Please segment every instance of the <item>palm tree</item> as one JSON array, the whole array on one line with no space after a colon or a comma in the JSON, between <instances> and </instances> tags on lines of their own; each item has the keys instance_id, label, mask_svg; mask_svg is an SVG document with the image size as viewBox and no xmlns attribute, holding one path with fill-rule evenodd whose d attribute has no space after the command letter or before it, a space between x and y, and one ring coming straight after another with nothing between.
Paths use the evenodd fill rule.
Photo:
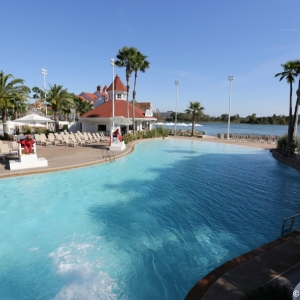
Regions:
<instances>
[{"instance_id":1,"label":"palm tree","mask_svg":"<svg viewBox=\"0 0 300 300\"><path fill-rule=\"evenodd\" d=\"M197 102L190 102L188 108L184 111L188 114L192 115L192 134L190 135L194 136L194 129L196 120L199 120L202 115L203 115L203 111L205 108L201 106L201 103L196 101Z\"/></svg>"},{"instance_id":2,"label":"palm tree","mask_svg":"<svg viewBox=\"0 0 300 300\"><path fill-rule=\"evenodd\" d=\"M297 93L297 97L295 105L293 121L293 126L292 124L293 131L292 136L293 136L297 137L297 133L298 119L298 111L300 103L300 84L300 78L299 80ZM299 76L300 72L300 61L298 60L299 61L295 61L296 68L295 70Z\"/></svg>"},{"instance_id":3,"label":"palm tree","mask_svg":"<svg viewBox=\"0 0 300 300\"><path fill-rule=\"evenodd\" d=\"M280 73L275 74L275 77L280 76L280 81L285 78L290 86L289 108L289 120L288 129L287 144L288 148L291 144L293 133L292 109L292 93L293 89L292 85L295 80L296 77L298 76L297 67L299 67L297 61L289 61L284 64L280 64L284 69L284 71Z\"/></svg>"},{"instance_id":4,"label":"palm tree","mask_svg":"<svg viewBox=\"0 0 300 300\"><path fill-rule=\"evenodd\" d=\"M141 52L137 51L132 67L132 69L134 72L134 81L133 96L132 107L133 127L133 135L135 135L135 120L134 105L136 101L136 86L138 70L144 73L150 66L150 63L146 60L147 56L143 55Z\"/></svg>"},{"instance_id":5,"label":"palm tree","mask_svg":"<svg viewBox=\"0 0 300 300\"><path fill-rule=\"evenodd\" d=\"M94 107L94 105L90 102L86 100L83 100L79 97L73 94L73 97L75 112L76 115L81 115L93 109Z\"/></svg>"},{"instance_id":6,"label":"palm tree","mask_svg":"<svg viewBox=\"0 0 300 300\"><path fill-rule=\"evenodd\" d=\"M16 105L15 101L25 101L30 93L30 88L24 85L24 79L15 79L12 74L5 74L2 70L0 73L0 109L2 114L3 130L4 133L7 133L7 109L15 107Z\"/></svg>"},{"instance_id":7,"label":"palm tree","mask_svg":"<svg viewBox=\"0 0 300 300\"><path fill-rule=\"evenodd\" d=\"M55 131L58 132L59 130L59 114L60 110L65 110L68 106L71 107L72 105L72 100L70 95L67 91L67 89L63 89L63 86L54 84L53 86L49 85L50 89L47 96L47 101L49 105L51 105L52 109L54 113L55 123Z\"/></svg>"},{"instance_id":8,"label":"palm tree","mask_svg":"<svg viewBox=\"0 0 300 300\"><path fill-rule=\"evenodd\" d=\"M118 60L115 61L115 64L120 67L125 67L126 76L127 92L127 118L129 118L129 91L130 87L129 83L131 74L132 74L134 62L135 61L136 53L138 52L136 48L132 47L123 47L123 48L119 50L117 55L116 56Z\"/></svg>"}]
</instances>

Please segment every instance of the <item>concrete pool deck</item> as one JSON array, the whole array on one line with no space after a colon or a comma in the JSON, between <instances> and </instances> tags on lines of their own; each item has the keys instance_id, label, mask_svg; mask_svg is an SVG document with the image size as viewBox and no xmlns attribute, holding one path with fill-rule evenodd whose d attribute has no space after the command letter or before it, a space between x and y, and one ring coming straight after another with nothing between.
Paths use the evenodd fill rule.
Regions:
<instances>
[{"instance_id":1,"label":"concrete pool deck","mask_svg":"<svg viewBox=\"0 0 300 300\"><path fill-rule=\"evenodd\" d=\"M289 283L293 289L300 280L300 253L299 249L300 243L299 235L293 234L287 237L282 238L238 257L228 262L214 270L197 283L191 290L185 300L204 299L239 299L247 291L267 283L275 277L282 282ZM0 161L0 178L28 175L47 172L58 171L98 164L108 160L103 157L106 153L105 150L108 146L107 142L91 144L83 147L79 146L74 147L58 146L45 146L37 145L37 151L38 157L45 157L48 161L48 167L13 171L9 171L7 162ZM276 144L253 142L247 142L221 139L211 136L207 136L202 138L176 137L176 139L196 139L201 142L213 142L254 147L269 150L276 148ZM116 159L128 154L134 149L135 142L127 145L126 149L120 152L115 154ZM8 143L10 146L10 142L3 141L3 143ZM170 137L167 139L174 139L175 137Z\"/></svg>"}]
</instances>

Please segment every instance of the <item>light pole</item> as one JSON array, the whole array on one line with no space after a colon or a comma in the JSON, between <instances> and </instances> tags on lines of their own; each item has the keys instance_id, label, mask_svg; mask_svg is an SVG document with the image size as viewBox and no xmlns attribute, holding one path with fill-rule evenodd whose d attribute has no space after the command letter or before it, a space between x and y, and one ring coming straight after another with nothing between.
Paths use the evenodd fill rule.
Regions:
<instances>
[{"instance_id":1,"label":"light pole","mask_svg":"<svg viewBox=\"0 0 300 300\"><path fill-rule=\"evenodd\" d=\"M176 132L177 118L177 111L178 95L178 85L180 84L180 80L175 80L176 90L176 100L175 115L175 131L174 136L176 136Z\"/></svg>"},{"instance_id":2,"label":"light pole","mask_svg":"<svg viewBox=\"0 0 300 300\"><path fill-rule=\"evenodd\" d=\"M114 119L114 70L115 62L113 57L110 61L112 63L110 63L112 67L112 116ZM114 126L114 120L112 126L113 128Z\"/></svg>"},{"instance_id":3,"label":"light pole","mask_svg":"<svg viewBox=\"0 0 300 300\"><path fill-rule=\"evenodd\" d=\"M47 70L44 68L42 68L41 71L41 73L44 77L44 85L45 99L46 101L46 95L47 97L46 90L46 80ZM46 110L45 108L46 115L47 117L47 103L46 105Z\"/></svg>"},{"instance_id":4,"label":"light pole","mask_svg":"<svg viewBox=\"0 0 300 300\"><path fill-rule=\"evenodd\" d=\"M232 86L232 82L234 79L234 75L230 75L229 74L228 79L230 82L230 88L229 101L229 105L228 120L228 124L227 139L229 140L230 123L230 116L231 104L231 100Z\"/></svg>"}]
</instances>

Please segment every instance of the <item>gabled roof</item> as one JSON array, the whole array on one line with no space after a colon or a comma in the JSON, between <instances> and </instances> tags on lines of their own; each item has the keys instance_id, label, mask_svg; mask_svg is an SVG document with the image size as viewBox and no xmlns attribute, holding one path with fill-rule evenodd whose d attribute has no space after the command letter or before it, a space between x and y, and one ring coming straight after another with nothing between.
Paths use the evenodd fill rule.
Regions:
<instances>
[{"instance_id":1,"label":"gabled roof","mask_svg":"<svg viewBox=\"0 0 300 300\"><path fill-rule=\"evenodd\" d=\"M123 83L118 75L117 74L114 80L114 90L116 91L120 91L127 92L127 89ZM112 84L108 87L107 91L112 91Z\"/></svg>"},{"instance_id":2,"label":"gabled roof","mask_svg":"<svg viewBox=\"0 0 300 300\"><path fill-rule=\"evenodd\" d=\"M98 98L97 95L90 93L86 92L82 92L79 96L81 96L87 99L88 100L95 102L96 102Z\"/></svg>"},{"instance_id":3,"label":"gabled roof","mask_svg":"<svg viewBox=\"0 0 300 300\"><path fill-rule=\"evenodd\" d=\"M97 91L94 93L97 97L99 97L104 96L107 100L109 97L109 95L107 93L100 91L101 92Z\"/></svg>"},{"instance_id":4,"label":"gabled roof","mask_svg":"<svg viewBox=\"0 0 300 300\"><path fill-rule=\"evenodd\" d=\"M82 115L81 118L108 118L112 117L112 100L108 100L108 101L88 112ZM117 116L122 116L126 118L127 118L127 101L121 100L115 100L114 109L114 115ZM135 118L140 119L138 118L145 119L153 119L153 117L145 117L145 112L141 109L138 107L134 106L135 114ZM129 103L129 118L132 118L132 103Z\"/></svg>"},{"instance_id":5,"label":"gabled roof","mask_svg":"<svg viewBox=\"0 0 300 300\"><path fill-rule=\"evenodd\" d=\"M146 109L144 108L149 109L151 108L151 102L138 102L137 101L136 106L142 109Z\"/></svg>"}]
</instances>

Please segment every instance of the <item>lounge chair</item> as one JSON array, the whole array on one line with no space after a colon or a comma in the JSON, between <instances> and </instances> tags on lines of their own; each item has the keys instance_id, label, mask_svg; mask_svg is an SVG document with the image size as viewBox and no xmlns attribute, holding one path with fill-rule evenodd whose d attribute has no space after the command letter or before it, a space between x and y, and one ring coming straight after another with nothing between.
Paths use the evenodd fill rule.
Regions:
<instances>
[{"instance_id":1,"label":"lounge chair","mask_svg":"<svg viewBox=\"0 0 300 300\"><path fill-rule=\"evenodd\" d=\"M57 140L58 140L61 145L66 144L65 140L63 139L63 135L62 135L58 133L54 133L54 135L56 139Z\"/></svg>"},{"instance_id":2,"label":"lounge chair","mask_svg":"<svg viewBox=\"0 0 300 300\"><path fill-rule=\"evenodd\" d=\"M9 144L2 144L4 143L0 144L0 157L2 157L3 161L4 161L7 155L11 154L11 150L8 145Z\"/></svg>"},{"instance_id":3,"label":"lounge chair","mask_svg":"<svg viewBox=\"0 0 300 300\"><path fill-rule=\"evenodd\" d=\"M90 141L91 139L92 143L94 143L98 141L92 137L94 136L90 135L92 134L88 132L86 133Z\"/></svg>"},{"instance_id":4,"label":"lounge chair","mask_svg":"<svg viewBox=\"0 0 300 300\"><path fill-rule=\"evenodd\" d=\"M83 137L82 137L77 133L75 133L74 136L77 142L81 145L85 145L86 143L86 142Z\"/></svg>"},{"instance_id":5,"label":"lounge chair","mask_svg":"<svg viewBox=\"0 0 300 300\"><path fill-rule=\"evenodd\" d=\"M48 139L49 141L52 145L56 145L60 144L60 141L54 138L56 137L51 133L48 135Z\"/></svg>"},{"instance_id":6,"label":"lounge chair","mask_svg":"<svg viewBox=\"0 0 300 300\"><path fill-rule=\"evenodd\" d=\"M95 134L96 133L91 133L91 134L95 141L96 140L98 142L102 141L100 140L102 139Z\"/></svg>"},{"instance_id":7,"label":"lounge chair","mask_svg":"<svg viewBox=\"0 0 300 300\"><path fill-rule=\"evenodd\" d=\"M40 134L35 134L34 137L36 144L41 145L42 144L41 139L41 138Z\"/></svg>"},{"instance_id":8,"label":"lounge chair","mask_svg":"<svg viewBox=\"0 0 300 300\"><path fill-rule=\"evenodd\" d=\"M72 141L70 142L72 142L77 145L80 144L81 146L85 145L85 141L77 141L74 135L73 134L69 134L68 138Z\"/></svg>"},{"instance_id":9,"label":"lounge chair","mask_svg":"<svg viewBox=\"0 0 300 300\"><path fill-rule=\"evenodd\" d=\"M99 135L101 139L99 140L104 141L108 141L109 139L109 137L107 137L102 133L104 132L100 132L100 133L95 134L98 135Z\"/></svg>"},{"instance_id":10,"label":"lounge chair","mask_svg":"<svg viewBox=\"0 0 300 300\"><path fill-rule=\"evenodd\" d=\"M72 140L71 141L67 135L62 135L62 137L65 142L67 146L72 146L74 147L78 145L79 144L75 141L74 143Z\"/></svg>"}]
</instances>

